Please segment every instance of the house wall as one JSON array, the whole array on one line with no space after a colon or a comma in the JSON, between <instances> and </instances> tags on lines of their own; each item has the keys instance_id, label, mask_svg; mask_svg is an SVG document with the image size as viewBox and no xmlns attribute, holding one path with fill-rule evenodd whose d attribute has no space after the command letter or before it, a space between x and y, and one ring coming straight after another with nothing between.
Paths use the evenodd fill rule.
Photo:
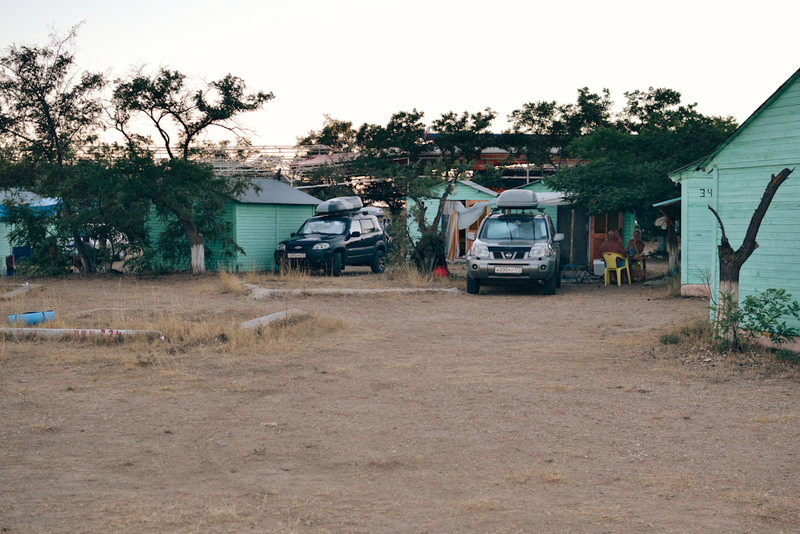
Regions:
<instances>
[{"instance_id":1,"label":"house wall","mask_svg":"<svg viewBox=\"0 0 800 534\"><path fill-rule=\"evenodd\" d=\"M687 171L674 176L680 180L683 203L681 234L682 243L681 280L685 293L690 294L700 286L709 285L713 296L718 289L718 268L717 249L721 236L718 225L708 206L712 206L719 214L732 247L737 250L742 242L751 218L772 175L786 168L800 167L800 83L794 83L738 133L716 156L705 171ZM740 276L740 298L759 293L769 288L784 288L796 300L800 300L800 231L797 222L800 211L800 176L792 175L779 189L761 225L757 238L758 248L743 266Z\"/></svg>"},{"instance_id":2,"label":"house wall","mask_svg":"<svg viewBox=\"0 0 800 534\"><path fill-rule=\"evenodd\" d=\"M12 254L12 247L9 238L10 226L2 223L0 223L0 261L0 272L3 276L7 275L5 260L5 257Z\"/></svg>"},{"instance_id":3,"label":"house wall","mask_svg":"<svg viewBox=\"0 0 800 534\"><path fill-rule=\"evenodd\" d=\"M153 206L147 226L151 246L156 247L156 260L169 269L173 269L178 271L182 271L190 269L190 260L188 248L186 252L186 260L175 263L168 263L158 249L158 241L166 226L156 214L155 208ZM216 270L221 267L226 267L233 262L235 262L235 258L227 260L221 257L222 247L218 244L206 242L204 246L214 255L206 257L207 270ZM233 223L233 207L230 203L225 209L223 216L224 221Z\"/></svg>"},{"instance_id":4,"label":"house wall","mask_svg":"<svg viewBox=\"0 0 800 534\"><path fill-rule=\"evenodd\" d=\"M245 271L262 270L270 270L274 268L273 257L274 252L279 242L288 239L292 233L299 229L303 222L315 214L315 205L281 205L247 204L235 203L235 219L234 238L244 250L246 254L239 254L236 259L236 264L239 270Z\"/></svg>"},{"instance_id":5,"label":"house wall","mask_svg":"<svg viewBox=\"0 0 800 534\"><path fill-rule=\"evenodd\" d=\"M279 242L289 238L291 233L296 231L306 219L314 215L315 205L290 205L256 204L233 202L226 206L223 219L231 224L233 239L245 252L223 257L223 247L217 243L206 243L206 247L213 255L212 263L206 264L209 270L225 269L247 271L273 269L273 254ZM151 241L155 244L165 226L153 215L149 224ZM185 270L189 268L188 259L185 264L169 266L178 270Z\"/></svg>"}]
</instances>

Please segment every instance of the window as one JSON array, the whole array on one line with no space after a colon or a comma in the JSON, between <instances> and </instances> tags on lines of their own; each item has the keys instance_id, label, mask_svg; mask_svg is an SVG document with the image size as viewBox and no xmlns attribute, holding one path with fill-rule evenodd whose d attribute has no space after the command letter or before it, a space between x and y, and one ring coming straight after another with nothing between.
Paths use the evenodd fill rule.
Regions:
<instances>
[{"instance_id":1,"label":"window","mask_svg":"<svg viewBox=\"0 0 800 534\"><path fill-rule=\"evenodd\" d=\"M376 231L375 225L374 224L372 220L368 218L361 220L362 232L364 234L372 233Z\"/></svg>"}]
</instances>

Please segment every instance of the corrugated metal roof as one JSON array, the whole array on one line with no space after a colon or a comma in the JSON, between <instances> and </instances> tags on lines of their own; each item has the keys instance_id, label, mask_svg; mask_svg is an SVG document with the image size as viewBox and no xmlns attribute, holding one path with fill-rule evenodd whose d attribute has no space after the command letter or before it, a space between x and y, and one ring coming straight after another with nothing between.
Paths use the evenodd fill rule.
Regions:
<instances>
[{"instance_id":1,"label":"corrugated metal roof","mask_svg":"<svg viewBox=\"0 0 800 534\"><path fill-rule=\"evenodd\" d=\"M261 190L258 194L252 186L244 193L237 198L237 201L248 204L270 204L293 205L317 205L321 203L319 199L298 190L279 180L277 179L254 179L253 183L260 186Z\"/></svg>"}]
</instances>

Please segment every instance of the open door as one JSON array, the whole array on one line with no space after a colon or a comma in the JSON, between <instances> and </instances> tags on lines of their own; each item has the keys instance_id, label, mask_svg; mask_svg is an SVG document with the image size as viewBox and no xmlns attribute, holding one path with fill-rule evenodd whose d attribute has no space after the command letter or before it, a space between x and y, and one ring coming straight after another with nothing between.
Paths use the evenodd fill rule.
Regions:
<instances>
[{"instance_id":1,"label":"open door","mask_svg":"<svg viewBox=\"0 0 800 534\"><path fill-rule=\"evenodd\" d=\"M591 217L590 236L591 249L590 254L592 260L601 259L599 251L600 246L607 238L609 231L616 230L622 234L623 222L623 212L599 215Z\"/></svg>"}]
</instances>

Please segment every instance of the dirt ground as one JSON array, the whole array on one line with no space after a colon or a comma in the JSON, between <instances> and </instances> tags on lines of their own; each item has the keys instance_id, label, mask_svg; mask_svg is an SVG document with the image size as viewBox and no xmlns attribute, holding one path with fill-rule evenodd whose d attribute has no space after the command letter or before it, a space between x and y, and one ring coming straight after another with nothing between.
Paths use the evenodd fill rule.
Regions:
<instances>
[{"instance_id":1,"label":"dirt ground","mask_svg":"<svg viewBox=\"0 0 800 534\"><path fill-rule=\"evenodd\" d=\"M554 297L516 288L483 288L480 295L468 295L456 268L454 279L431 288L459 287L459 292L294 294L256 299L248 288L408 288L405 280L355 269L336 279L317 276L251 276L240 281L223 276L109 277L36 280L42 286L0 305L3 314L53 309L58 327L163 329L167 339L103 342L5 338L0 349L0 531L15 533L64 532L348 532L481 533L800 532L799 374L792 370L659 343L660 334L707 317L707 300L672 297L664 285L563 284ZM290 309L307 312L309 317L246 337L236 334L239 322Z\"/></svg>"}]
</instances>

